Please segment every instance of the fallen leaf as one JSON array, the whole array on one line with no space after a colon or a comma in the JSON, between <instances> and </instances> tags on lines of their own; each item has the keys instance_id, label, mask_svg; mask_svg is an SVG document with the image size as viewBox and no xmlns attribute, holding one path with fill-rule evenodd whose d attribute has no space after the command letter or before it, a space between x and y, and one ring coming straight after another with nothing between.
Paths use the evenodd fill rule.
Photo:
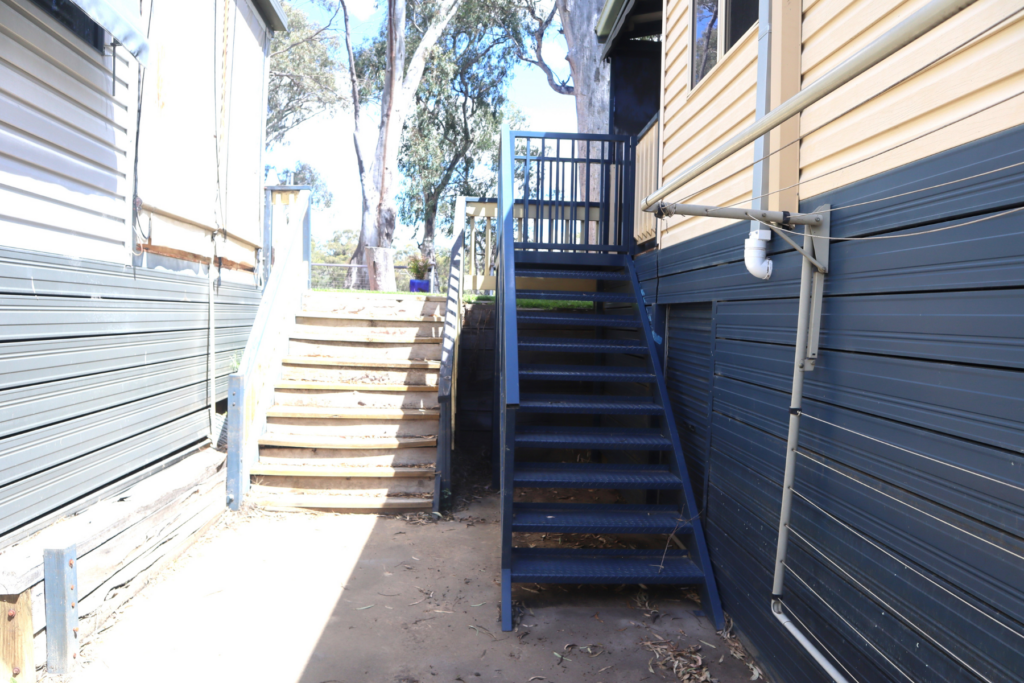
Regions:
<instances>
[{"instance_id":1,"label":"fallen leaf","mask_svg":"<svg viewBox=\"0 0 1024 683\"><path fill-rule=\"evenodd\" d=\"M370 608L374 607L374 604L371 604L366 606L358 608L357 607L357 611L365 610Z\"/></svg>"},{"instance_id":2,"label":"fallen leaf","mask_svg":"<svg viewBox=\"0 0 1024 683\"><path fill-rule=\"evenodd\" d=\"M703 640L700 640L700 642L708 646L714 648L712 649L717 649L717 646L714 645Z\"/></svg>"}]
</instances>

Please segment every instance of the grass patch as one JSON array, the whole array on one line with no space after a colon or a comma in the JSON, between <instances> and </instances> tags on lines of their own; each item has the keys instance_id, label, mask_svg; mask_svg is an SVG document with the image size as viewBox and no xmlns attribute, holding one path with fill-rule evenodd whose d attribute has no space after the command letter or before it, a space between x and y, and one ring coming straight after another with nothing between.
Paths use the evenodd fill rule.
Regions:
<instances>
[{"instance_id":1,"label":"grass patch","mask_svg":"<svg viewBox=\"0 0 1024 683\"><path fill-rule=\"evenodd\" d=\"M595 308L593 302L579 301L549 300L527 299L517 299L517 308L522 309L565 310L591 311ZM463 296L466 303L493 303L496 298L492 295L484 295L468 294Z\"/></svg>"}]
</instances>

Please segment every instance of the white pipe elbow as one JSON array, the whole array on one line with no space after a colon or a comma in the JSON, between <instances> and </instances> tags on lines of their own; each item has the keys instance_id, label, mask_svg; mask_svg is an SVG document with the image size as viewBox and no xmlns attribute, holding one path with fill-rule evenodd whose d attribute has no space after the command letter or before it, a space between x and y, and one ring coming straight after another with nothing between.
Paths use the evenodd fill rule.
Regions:
<instances>
[{"instance_id":1,"label":"white pipe elbow","mask_svg":"<svg viewBox=\"0 0 1024 683\"><path fill-rule=\"evenodd\" d=\"M772 271L772 260L767 257L767 241L755 237L751 237L745 240L744 259L747 270L754 276L763 280L767 280L771 277Z\"/></svg>"}]
</instances>

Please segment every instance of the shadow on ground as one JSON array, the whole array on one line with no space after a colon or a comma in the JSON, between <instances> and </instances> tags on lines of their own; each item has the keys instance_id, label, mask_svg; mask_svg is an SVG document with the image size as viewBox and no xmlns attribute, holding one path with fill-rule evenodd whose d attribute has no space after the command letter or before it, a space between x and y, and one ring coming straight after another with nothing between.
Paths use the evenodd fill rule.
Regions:
<instances>
[{"instance_id":1,"label":"shadow on ground","mask_svg":"<svg viewBox=\"0 0 1024 683\"><path fill-rule=\"evenodd\" d=\"M426 683L434 681L503 681L594 682L682 680L749 681L752 675L739 642L715 633L713 624L703 616L692 588L623 586L615 587L516 585L512 597L520 608L518 626L513 633L501 633L499 618L499 512L497 496L486 488L488 472L477 457L471 463L456 463L455 513L446 520L380 518L374 527L300 679L301 683ZM545 546L568 540L558 537L538 537L523 540Z\"/></svg>"}]
</instances>

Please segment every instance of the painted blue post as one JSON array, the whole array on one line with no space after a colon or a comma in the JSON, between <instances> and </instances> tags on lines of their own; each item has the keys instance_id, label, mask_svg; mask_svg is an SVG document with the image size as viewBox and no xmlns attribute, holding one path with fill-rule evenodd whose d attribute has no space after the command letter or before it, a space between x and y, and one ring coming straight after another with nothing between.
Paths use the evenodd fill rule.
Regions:
<instances>
[{"instance_id":1,"label":"painted blue post","mask_svg":"<svg viewBox=\"0 0 1024 683\"><path fill-rule=\"evenodd\" d=\"M307 280L305 288L307 290L311 289L312 273L312 260L311 229L311 206L308 202L309 198L307 195L307 204L302 226L303 236L303 259L307 265Z\"/></svg>"},{"instance_id":2,"label":"painted blue post","mask_svg":"<svg viewBox=\"0 0 1024 683\"><path fill-rule=\"evenodd\" d=\"M47 673L64 674L70 672L78 651L78 603L77 552L76 545L63 549L45 549L43 558L46 629Z\"/></svg>"}]
</instances>

